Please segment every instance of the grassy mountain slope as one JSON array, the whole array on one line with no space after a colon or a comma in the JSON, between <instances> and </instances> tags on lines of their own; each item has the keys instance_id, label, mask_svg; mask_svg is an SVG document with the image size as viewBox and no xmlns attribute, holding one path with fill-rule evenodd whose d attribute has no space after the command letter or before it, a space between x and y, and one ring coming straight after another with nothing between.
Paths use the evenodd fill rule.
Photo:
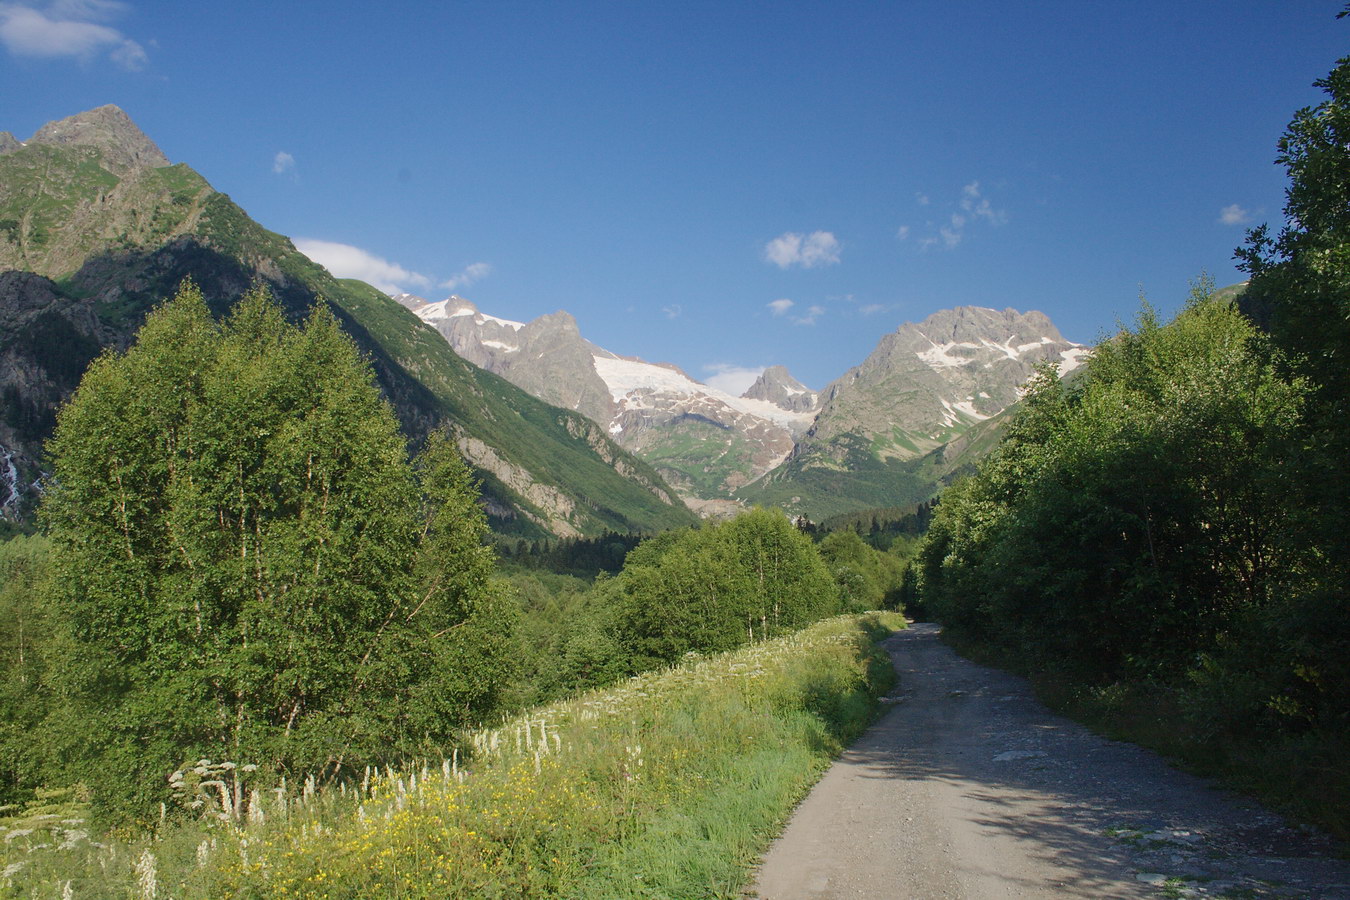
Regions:
<instances>
[{"instance_id":1,"label":"grassy mountain slope","mask_svg":"<svg viewBox=\"0 0 1350 900\"><path fill-rule=\"evenodd\" d=\"M776 469L737 492L738 498L750 503L783 508L816 521L849 512L876 507L907 506L930 499L955 478L972 470L974 463L996 445L1014 406L991 418L968 427L955 438L921 456L905 460L879 455L873 442L859 435L841 434L823 446L803 447Z\"/></svg>"},{"instance_id":2,"label":"grassy mountain slope","mask_svg":"<svg viewBox=\"0 0 1350 900\"><path fill-rule=\"evenodd\" d=\"M551 407L457 357L441 337L387 296L362 282L339 280L298 252L287 238L264 229L187 165L124 169L109 162L97 146L34 143L0 154L0 443L15 454L27 481L40 463L40 441L50 432L51 413L101 346L124 347L152 305L173 293L183 278L192 277L221 312L258 280L268 284L291 315L300 316L319 298L325 299L369 358L384 393L396 409L406 433L415 441L444 421L451 425L462 451L483 479L485 502L497 530L531 537L588 535L607 531L656 531L694 521L652 468L615 446L600 428L577 414Z\"/></svg>"}]
</instances>

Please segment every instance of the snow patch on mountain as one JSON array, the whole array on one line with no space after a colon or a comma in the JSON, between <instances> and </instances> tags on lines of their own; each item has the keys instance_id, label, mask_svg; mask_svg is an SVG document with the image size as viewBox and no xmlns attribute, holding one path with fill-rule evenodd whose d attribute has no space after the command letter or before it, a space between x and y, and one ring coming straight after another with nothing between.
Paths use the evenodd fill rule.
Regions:
<instances>
[{"instance_id":1,"label":"snow patch on mountain","mask_svg":"<svg viewBox=\"0 0 1350 900\"><path fill-rule=\"evenodd\" d=\"M480 312L472 304L457 296L453 296L441 301L426 303L413 309L416 315L424 321L434 326L438 322L454 318L472 316L475 323L481 325L491 322L518 331L525 327L525 323L500 318ZM400 295L393 298L407 305L402 297L414 298L410 295Z\"/></svg>"},{"instance_id":2,"label":"snow patch on mountain","mask_svg":"<svg viewBox=\"0 0 1350 900\"><path fill-rule=\"evenodd\" d=\"M1015 344L1018 339L1017 335L1010 335L1002 344L982 337L978 343L969 341L949 341L940 344L930 338L931 346L915 353L921 360L935 370L969 365L976 361L975 355L982 347L1012 360L1019 360L1026 354L1058 342L1047 336L1042 336L1036 342ZM1075 348L1060 352L1067 364L1061 368L1061 374L1078 366L1081 356L1086 352L1086 348ZM985 368L990 367L991 363L985 362ZM970 352L961 354L961 350Z\"/></svg>"},{"instance_id":3,"label":"snow patch on mountain","mask_svg":"<svg viewBox=\"0 0 1350 900\"><path fill-rule=\"evenodd\" d=\"M608 387L614 401L629 410L665 406L674 399L703 398L726 406L738 412L766 420L789 430L804 430L814 418L814 412L796 412L784 409L768 401L735 396L695 380L676 368L634 360L596 354L594 358L595 370Z\"/></svg>"},{"instance_id":4,"label":"snow patch on mountain","mask_svg":"<svg viewBox=\"0 0 1350 900\"><path fill-rule=\"evenodd\" d=\"M1091 347L1080 346L1061 351L1062 360L1059 366L1059 373L1061 377L1080 367L1091 353Z\"/></svg>"}]
</instances>

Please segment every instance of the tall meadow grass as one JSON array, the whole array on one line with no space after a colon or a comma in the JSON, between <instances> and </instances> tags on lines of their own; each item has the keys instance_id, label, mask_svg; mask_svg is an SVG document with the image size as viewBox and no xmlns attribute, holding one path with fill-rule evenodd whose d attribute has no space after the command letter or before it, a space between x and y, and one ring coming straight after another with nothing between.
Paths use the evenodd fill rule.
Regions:
<instances>
[{"instance_id":1,"label":"tall meadow grass","mask_svg":"<svg viewBox=\"0 0 1350 900\"><path fill-rule=\"evenodd\" d=\"M895 675L874 640L904 622L894 614L832 618L791 636L684 664L550 705L469 736L466 753L393 771L371 771L359 784L239 791L242 807L184 822L168 817L154 835L89 838L76 803L68 801L0 822L0 897L99 898L503 898L508 897L649 898L737 897L769 839L832 757L867 726Z\"/></svg>"}]
</instances>

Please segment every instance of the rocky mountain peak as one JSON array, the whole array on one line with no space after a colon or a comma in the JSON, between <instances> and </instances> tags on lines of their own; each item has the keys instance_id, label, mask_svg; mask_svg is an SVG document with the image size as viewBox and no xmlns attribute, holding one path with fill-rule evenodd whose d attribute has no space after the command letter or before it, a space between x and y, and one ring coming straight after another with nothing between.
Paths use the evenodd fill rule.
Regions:
<instances>
[{"instance_id":1,"label":"rocky mountain peak","mask_svg":"<svg viewBox=\"0 0 1350 900\"><path fill-rule=\"evenodd\" d=\"M902 459L919 456L960 435L967 427L994 416L1018 399L1020 388L1042 362L1054 362L1063 374L1079 365L1089 348L1065 340L1047 316L1037 311L996 310L979 307L959 307L936 312L920 323L906 323L884 337L870 356L828 387L810 437L820 445L849 434L861 436L886 455Z\"/></svg>"},{"instance_id":2,"label":"rocky mountain peak","mask_svg":"<svg viewBox=\"0 0 1350 900\"><path fill-rule=\"evenodd\" d=\"M89 146L100 150L110 168L122 172L138 169L168 166L171 162L120 107L110 104L46 124L35 133L28 143L71 146Z\"/></svg>"},{"instance_id":3,"label":"rocky mountain peak","mask_svg":"<svg viewBox=\"0 0 1350 900\"><path fill-rule=\"evenodd\" d=\"M1017 338L1019 343L1031 343L1046 338L1054 342L1064 341L1061 334L1044 314L1035 310L1022 313L1010 308L1001 311L982 307L964 306L936 312L917 325L905 324L900 330L913 329L934 342L977 343L983 340L1002 343L1011 338Z\"/></svg>"},{"instance_id":4,"label":"rocky mountain peak","mask_svg":"<svg viewBox=\"0 0 1350 900\"><path fill-rule=\"evenodd\" d=\"M767 401L783 409L795 412L808 412L814 410L818 403L818 395L793 378L785 366L775 365L765 369L751 387L740 396L746 399L755 399Z\"/></svg>"},{"instance_id":5,"label":"rocky mountain peak","mask_svg":"<svg viewBox=\"0 0 1350 900\"><path fill-rule=\"evenodd\" d=\"M19 149L22 145L9 131L0 131L0 155Z\"/></svg>"},{"instance_id":6,"label":"rocky mountain peak","mask_svg":"<svg viewBox=\"0 0 1350 900\"><path fill-rule=\"evenodd\" d=\"M552 313L541 316L529 323L529 325L544 331L556 332L579 336L579 327L574 316L563 310L559 310Z\"/></svg>"}]
</instances>

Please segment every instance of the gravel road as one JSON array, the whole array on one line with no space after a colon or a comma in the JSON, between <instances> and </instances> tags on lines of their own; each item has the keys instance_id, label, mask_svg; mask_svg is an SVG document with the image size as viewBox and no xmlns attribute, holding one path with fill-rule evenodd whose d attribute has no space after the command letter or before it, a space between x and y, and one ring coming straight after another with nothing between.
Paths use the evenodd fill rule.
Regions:
<instances>
[{"instance_id":1,"label":"gravel road","mask_svg":"<svg viewBox=\"0 0 1350 900\"><path fill-rule=\"evenodd\" d=\"M1131 898L1135 897L1350 898L1350 863L1337 857L1332 842L1195 777L1173 769L1154 754L1133 745L1105 740L1038 704L1025 680L966 661L939 642L937 626L919 623L885 642L901 679L889 711L829 771L800 807L761 864L755 889L763 900L862 898L897 900L937 898Z\"/></svg>"}]
</instances>

